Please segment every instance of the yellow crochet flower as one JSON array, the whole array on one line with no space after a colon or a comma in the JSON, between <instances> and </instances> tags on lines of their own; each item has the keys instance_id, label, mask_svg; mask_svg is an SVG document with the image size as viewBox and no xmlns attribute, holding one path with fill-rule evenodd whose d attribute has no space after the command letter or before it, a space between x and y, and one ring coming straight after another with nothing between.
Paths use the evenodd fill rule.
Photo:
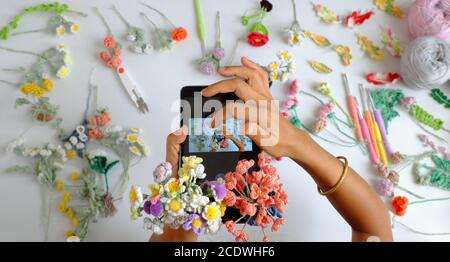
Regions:
<instances>
[{"instance_id":1,"label":"yellow crochet flower","mask_svg":"<svg viewBox=\"0 0 450 262\"><path fill-rule=\"evenodd\" d=\"M80 175L80 173L76 172L72 172L70 176L70 179L73 181L77 181L79 179Z\"/></svg>"},{"instance_id":2,"label":"yellow crochet flower","mask_svg":"<svg viewBox=\"0 0 450 262\"><path fill-rule=\"evenodd\" d=\"M69 230L65 232L65 237L68 238L75 235L74 234L72 231Z\"/></svg>"},{"instance_id":3,"label":"yellow crochet flower","mask_svg":"<svg viewBox=\"0 0 450 262\"><path fill-rule=\"evenodd\" d=\"M63 201L62 201L59 206L59 210L61 214L65 214L66 210L66 203Z\"/></svg>"},{"instance_id":4,"label":"yellow crochet flower","mask_svg":"<svg viewBox=\"0 0 450 262\"><path fill-rule=\"evenodd\" d=\"M66 158L70 160L76 157L77 153L75 150L69 150L66 155L68 157Z\"/></svg>"},{"instance_id":5,"label":"yellow crochet flower","mask_svg":"<svg viewBox=\"0 0 450 262\"><path fill-rule=\"evenodd\" d=\"M71 196L70 192L66 192L64 195L63 201L67 204L70 200Z\"/></svg>"},{"instance_id":6,"label":"yellow crochet flower","mask_svg":"<svg viewBox=\"0 0 450 262\"><path fill-rule=\"evenodd\" d=\"M58 180L57 185L56 183L56 187L59 192L63 192L64 189L63 182L62 180Z\"/></svg>"},{"instance_id":7,"label":"yellow crochet flower","mask_svg":"<svg viewBox=\"0 0 450 262\"><path fill-rule=\"evenodd\" d=\"M128 149L133 153L138 156L141 156L142 154L140 148L136 146L133 146Z\"/></svg>"},{"instance_id":8,"label":"yellow crochet flower","mask_svg":"<svg viewBox=\"0 0 450 262\"><path fill-rule=\"evenodd\" d=\"M273 63L270 63L269 67L271 71L277 71L279 68L278 64L275 62L271 62Z\"/></svg>"},{"instance_id":9,"label":"yellow crochet flower","mask_svg":"<svg viewBox=\"0 0 450 262\"><path fill-rule=\"evenodd\" d=\"M151 197L154 197L161 193L162 193L162 186L159 184L151 184L150 183L149 188L151 192Z\"/></svg>"},{"instance_id":10,"label":"yellow crochet flower","mask_svg":"<svg viewBox=\"0 0 450 262\"><path fill-rule=\"evenodd\" d=\"M72 223L75 228L78 227L79 223L79 222L78 218L74 217L72 220Z\"/></svg>"},{"instance_id":11,"label":"yellow crochet flower","mask_svg":"<svg viewBox=\"0 0 450 262\"><path fill-rule=\"evenodd\" d=\"M135 134L132 133L127 135L127 139L130 143L134 143L138 141L138 136Z\"/></svg>"},{"instance_id":12,"label":"yellow crochet flower","mask_svg":"<svg viewBox=\"0 0 450 262\"><path fill-rule=\"evenodd\" d=\"M70 29L72 33L75 33L79 31L80 30L80 26L77 24L73 24Z\"/></svg>"},{"instance_id":13,"label":"yellow crochet flower","mask_svg":"<svg viewBox=\"0 0 450 262\"><path fill-rule=\"evenodd\" d=\"M67 76L68 74L69 76L70 71L66 66L62 66L57 72L56 74L58 78L63 78Z\"/></svg>"},{"instance_id":14,"label":"yellow crochet flower","mask_svg":"<svg viewBox=\"0 0 450 262\"><path fill-rule=\"evenodd\" d=\"M276 81L279 80L279 74L274 72L274 74L273 72L270 76L270 78L272 81Z\"/></svg>"},{"instance_id":15,"label":"yellow crochet flower","mask_svg":"<svg viewBox=\"0 0 450 262\"><path fill-rule=\"evenodd\" d=\"M204 209L203 216L208 222L212 222L216 220L220 217L221 213L219 206L218 207L217 203L213 202L205 207Z\"/></svg>"},{"instance_id":16,"label":"yellow crochet flower","mask_svg":"<svg viewBox=\"0 0 450 262\"><path fill-rule=\"evenodd\" d=\"M42 97L43 96L45 92L44 89L43 89L39 87L37 87L33 92L34 96L38 97Z\"/></svg>"},{"instance_id":17,"label":"yellow crochet flower","mask_svg":"<svg viewBox=\"0 0 450 262\"><path fill-rule=\"evenodd\" d=\"M66 31L65 27L62 25L61 25L56 28L56 32L57 36L61 36L65 35Z\"/></svg>"},{"instance_id":18,"label":"yellow crochet flower","mask_svg":"<svg viewBox=\"0 0 450 262\"><path fill-rule=\"evenodd\" d=\"M37 88L38 90L39 88L39 86L35 83L26 83L28 84L24 84L21 88L21 92L25 94L26 95L33 94Z\"/></svg>"},{"instance_id":19,"label":"yellow crochet flower","mask_svg":"<svg viewBox=\"0 0 450 262\"><path fill-rule=\"evenodd\" d=\"M198 164L202 163L203 159L195 156L190 156L188 157L183 157L182 159L183 163L182 167L179 171L179 175L180 179L184 181L188 181L190 177L190 171L191 169L195 169L198 165Z\"/></svg>"},{"instance_id":20,"label":"yellow crochet flower","mask_svg":"<svg viewBox=\"0 0 450 262\"><path fill-rule=\"evenodd\" d=\"M74 213L72 208L67 208L66 214L69 219L72 220L74 217Z\"/></svg>"},{"instance_id":21,"label":"yellow crochet flower","mask_svg":"<svg viewBox=\"0 0 450 262\"><path fill-rule=\"evenodd\" d=\"M50 92L53 90L54 86L54 85L53 81L49 79L45 79L42 83L42 87L45 91Z\"/></svg>"}]
</instances>

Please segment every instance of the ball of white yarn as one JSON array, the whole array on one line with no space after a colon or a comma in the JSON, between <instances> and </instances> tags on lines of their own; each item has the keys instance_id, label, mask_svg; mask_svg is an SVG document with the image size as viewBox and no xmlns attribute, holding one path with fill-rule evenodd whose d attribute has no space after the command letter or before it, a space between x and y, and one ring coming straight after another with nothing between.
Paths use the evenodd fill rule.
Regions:
<instances>
[{"instance_id":1,"label":"ball of white yarn","mask_svg":"<svg viewBox=\"0 0 450 262\"><path fill-rule=\"evenodd\" d=\"M402 78L407 85L413 87L424 89L432 88L443 84L450 79L450 45L444 41L433 37L421 37L411 42L402 54L401 63L401 72Z\"/></svg>"}]
</instances>

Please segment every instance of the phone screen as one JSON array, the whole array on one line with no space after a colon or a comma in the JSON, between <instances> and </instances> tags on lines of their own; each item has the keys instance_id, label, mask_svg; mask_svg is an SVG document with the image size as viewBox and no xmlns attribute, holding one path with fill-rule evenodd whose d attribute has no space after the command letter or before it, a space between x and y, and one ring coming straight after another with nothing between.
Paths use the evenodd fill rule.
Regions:
<instances>
[{"instance_id":1,"label":"phone screen","mask_svg":"<svg viewBox=\"0 0 450 262\"><path fill-rule=\"evenodd\" d=\"M242 135L242 131L244 123L243 121L234 119L229 119L221 126L214 128L211 127L212 118L190 118L189 121L189 153L204 153L209 152L213 153L218 152L239 152L252 151L253 148L252 141L249 137Z\"/></svg>"}]
</instances>

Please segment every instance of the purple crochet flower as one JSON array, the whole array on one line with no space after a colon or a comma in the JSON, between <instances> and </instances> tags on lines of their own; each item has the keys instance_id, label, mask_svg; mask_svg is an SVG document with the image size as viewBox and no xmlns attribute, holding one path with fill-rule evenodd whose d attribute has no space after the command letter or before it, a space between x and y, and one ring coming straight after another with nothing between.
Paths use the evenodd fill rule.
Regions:
<instances>
[{"instance_id":1,"label":"purple crochet flower","mask_svg":"<svg viewBox=\"0 0 450 262\"><path fill-rule=\"evenodd\" d=\"M409 109L412 105L416 103L416 101L414 97L406 97L400 102L401 106L402 106L409 110Z\"/></svg>"},{"instance_id":2,"label":"purple crochet flower","mask_svg":"<svg viewBox=\"0 0 450 262\"><path fill-rule=\"evenodd\" d=\"M214 49L212 54L215 59L220 60L224 58L225 56L225 52L224 48L220 47L218 47Z\"/></svg>"},{"instance_id":3,"label":"purple crochet flower","mask_svg":"<svg viewBox=\"0 0 450 262\"><path fill-rule=\"evenodd\" d=\"M200 71L205 74L210 75L212 75L214 73L215 69L215 67L213 63L209 62L202 62L200 65Z\"/></svg>"},{"instance_id":4,"label":"purple crochet flower","mask_svg":"<svg viewBox=\"0 0 450 262\"><path fill-rule=\"evenodd\" d=\"M227 190L224 184L222 184L216 181L212 181L208 182L212 190L214 190L215 196L218 201L219 201L223 200L226 195L227 191Z\"/></svg>"},{"instance_id":5,"label":"purple crochet flower","mask_svg":"<svg viewBox=\"0 0 450 262\"><path fill-rule=\"evenodd\" d=\"M394 191L393 184L390 179L384 178L380 181L380 182L378 186L377 190L380 195L389 197L392 196Z\"/></svg>"},{"instance_id":6,"label":"purple crochet flower","mask_svg":"<svg viewBox=\"0 0 450 262\"><path fill-rule=\"evenodd\" d=\"M183 225L183 229L186 231L192 230L196 235L198 235L202 234L204 230L204 225L203 227L204 222L202 218L197 214L191 214L188 219Z\"/></svg>"},{"instance_id":7,"label":"purple crochet flower","mask_svg":"<svg viewBox=\"0 0 450 262\"><path fill-rule=\"evenodd\" d=\"M143 207L145 212L148 214L150 214L156 217L159 217L162 211L162 206L161 201L158 200L155 204L153 204L149 201L147 201L145 202Z\"/></svg>"},{"instance_id":8,"label":"purple crochet flower","mask_svg":"<svg viewBox=\"0 0 450 262\"><path fill-rule=\"evenodd\" d=\"M158 165L155 169L153 173L154 178L155 182L160 183L166 179L167 177L171 175L172 171L172 166L169 162L165 162Z\"/></svg>"}]
</instances>

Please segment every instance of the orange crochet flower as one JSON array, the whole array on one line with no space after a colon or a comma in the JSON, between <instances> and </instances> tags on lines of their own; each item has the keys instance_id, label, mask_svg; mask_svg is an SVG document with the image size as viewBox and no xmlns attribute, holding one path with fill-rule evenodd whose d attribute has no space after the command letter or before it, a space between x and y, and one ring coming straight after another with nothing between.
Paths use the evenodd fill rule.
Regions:
<instances>
[{"instance_id":1,"label":"orange crochet flower","mask_svg":"<svg viewBox=\"0 0 450 262\"><path fill-rule=\"evenodd\" d=\"M391 204L393 208L395 213L397 216L401 216L405 215L408 204L408 198L401 196L397 196L392 199Z\"/></svg>"},{"instance_id":2,"label":"orange crochet flower","mask_svg":"<svg viewBox=\"0 0 450 262\"><path fill-rule=\"evenodd\" d=\"M178 42L183 40L187 38L188 34L187 30L185 28L181 27L177 28L172 31L172 39Z\"/></svg>"}]
</instances>

